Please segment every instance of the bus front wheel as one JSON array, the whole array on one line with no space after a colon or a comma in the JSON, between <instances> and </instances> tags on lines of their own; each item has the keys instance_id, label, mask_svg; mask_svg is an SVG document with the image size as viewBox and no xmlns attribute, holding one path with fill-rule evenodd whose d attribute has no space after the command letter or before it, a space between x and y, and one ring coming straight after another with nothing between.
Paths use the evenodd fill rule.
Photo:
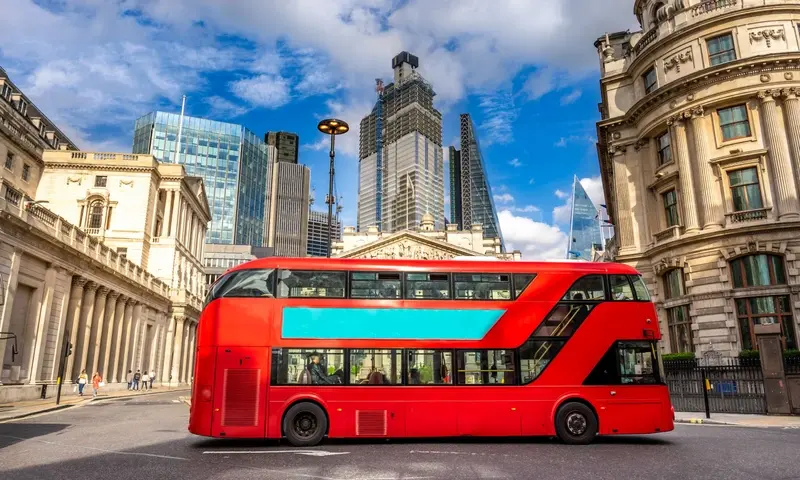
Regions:
<instances>
[{"instance_id":1,"label":"bus front wheel","mask_svg":"<svg viewBox=\"0 0 800 480\"><path fill-rule=\"evenodd\" d=\"M558 437L564 442L568 444L584 445L590 443L596 435L598 430L598 423L597 418L593 411L586 404L578 402L569 402L560 407L556 416L556 432Z\"/></svg>"},{"instance_id":2,"label":"bus front wheel","mask_svg":"<svg viewBox=\"0 0 800 480\"><path fill-rule=\"evenodd\" d=\"M327 417L323 409L314 403L306 402L302 402L291 407L287 412L284 418L284 431L287 439L292 446L304 447L317 445L321 442L327 430Z\"/></svg>"}]
</instances>

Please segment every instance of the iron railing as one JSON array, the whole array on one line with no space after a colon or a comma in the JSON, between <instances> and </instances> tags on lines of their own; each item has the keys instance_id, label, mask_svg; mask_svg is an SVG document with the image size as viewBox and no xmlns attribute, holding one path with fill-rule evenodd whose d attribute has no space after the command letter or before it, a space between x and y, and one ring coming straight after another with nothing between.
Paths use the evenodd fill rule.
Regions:
<instances>
[{"instance_id":1,"label":"iron railing","mask_svg":"<svg viewBox=\"0 0 800 480\"><path fill-rule=\"evenodd\" d=\"M707 392L709 411L713 413L730 413L765 414L767 411L762 370L758 361L731 359L727 365L717 365L701 366L695 360L681 361L664 361L664 367L666 380L669 388L672 404L676 411L701 412L706 410L704 390L707 382L710 388Z\"/></svg>"}]
</instances>

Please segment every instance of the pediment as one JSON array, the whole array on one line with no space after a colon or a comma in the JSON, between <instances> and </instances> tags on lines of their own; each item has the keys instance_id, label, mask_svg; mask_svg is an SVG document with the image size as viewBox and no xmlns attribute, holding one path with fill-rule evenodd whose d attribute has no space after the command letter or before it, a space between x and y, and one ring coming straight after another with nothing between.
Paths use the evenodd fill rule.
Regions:
<instances>
[{"instance_id":1,"label":"pediment","mask_svg":"<svg viewBox=\"0 0 800 480\"><path fill-rule=\"evenodd\" d=\"M442 241L426 237L415 232L403 231L388 236L338 255L339 258L397 259L417 259L438 260L449 259L459 256L479 256L477 252L459 247Z\"/></svg>"}]
</instances>

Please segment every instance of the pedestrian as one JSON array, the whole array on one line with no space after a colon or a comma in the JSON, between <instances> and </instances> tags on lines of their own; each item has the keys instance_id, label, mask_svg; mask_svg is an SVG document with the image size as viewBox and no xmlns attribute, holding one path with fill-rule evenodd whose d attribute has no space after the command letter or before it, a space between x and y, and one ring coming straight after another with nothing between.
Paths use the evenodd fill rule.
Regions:
<instances>
[{"instance_id":1,"label":"pedestrian","mask_svg":"<svg viewBox=\"0 0 800 480\"><path fill-rule=\"evenodd\" d=\"M145 371L141 378L142 384L142 390L147 390L149 385L150 378L148 373Z\"/></svg>"},{"instance_id":2,"label":"pedestrian","mask_svg":"<svg viewBox=\"0 0 800 480\"><path fill-rule=\"evenodd\" d=\"M153 383L155 379L155 371L151 369L150 374L150 389L154 388L153 387Z\"/></svg>"},{"instance_id":3,"label":"pedestrian","mask_svg":"<svg viewBox=\"0 0 800 480\"><path fill-rule=\"evenodd\" d=\"M83 369L80 374L78 378L78 390L79 396L83 396L83 391L85 387L88 382L88 376L85 369Z\"/></svg>"},{"instance_id":4,"label":"pedestrian","mask_svg":"<svg viewBox=\"0 0 800 480\"><path fill-rule=\"evenodd\" d=\"M133 379L133 390L138 390L139 388L139 384L141 377L140 369L139 371L137 368L137 372L134 374Z\"/></svg>"},{"instance_id":5,"label":"pedestrian","mask_svg":"<svg viewBox=\"0 0 800 480\"><path fill-rule=\"evenodd\" d=\"M100 387L104 386L104 383L102 377L99 372L95 372L95 373L92 378L93 392L93 398L96 398L98 394L98 391Z\"/></svg>"},{"instance_id":6,"label":"pedestrian","mask_svg":"<svg viewBox=\"0 0 800 480\"><path fill-rule=\"evenodd\" d=\"M131 370L129 370L126 376L127 386L128 390L132 390L133 384L133 374Z\"/></svg>"}]
</instances>

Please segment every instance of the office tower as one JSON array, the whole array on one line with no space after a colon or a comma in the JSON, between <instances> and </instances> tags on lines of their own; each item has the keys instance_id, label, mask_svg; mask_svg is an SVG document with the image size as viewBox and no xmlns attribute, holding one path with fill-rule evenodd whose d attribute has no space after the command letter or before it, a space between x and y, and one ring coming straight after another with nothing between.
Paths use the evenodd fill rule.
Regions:
<instances>
[{"instance_id":1,"label":"office tower","mask_svg":"<svg viewBox=\"0 0 800 480\"><path fill-rule=\"evenodd\" d=\"M135 122L133 153L151 154L162 162L183 164L188 174L203 177L205 184L205 189L212 214L212 221L206 237L206 243L253 245L262 247L265 226L269 210L267 203L271 165L266 146L262 139L243 126L194 117L184 116L181 127L181 115L157 111L143 116ZM180 142L180 154L176 157L176 142Z\"/></svg>"},{"instance_id":2,"label":"office tower","mask_svg":"<svg viewBox=\"0 0 800 480\"><path fill-rule=\"evenodd\" d=\"M504 252L504 243L483 158L478 141L474 124L469 114L460 114L460 134L461 152L450 146L450 169L451 211L452 221L459 224L460 228L466 230L476 223L481 223L487 238L499 238Z\"/></svg>"},{"instance_id":3,"label":"office tower","mask_svg":"<svg viewBox=\"0 0 800 480\"><path fill-rule=\"evenodd\" d=\"M593 248L600 251L604 248L600 222L599 212L576 177L575 176L573 184L571 208L569 244L567 248L566 258L592 261Z\"/></svg>"},{"instance_id":4,"label":"office tower","mask_svg":"<svg viewBox=\"0 0 800 480\"><path fill-rule=\"evenodd\" d=\"M307 247L308 221L310 187L310 170L307 166L281 161L274 163L270 202L270 211L267 237L267 246L274 248L274 256L306 257Z\"/></svg>"},{"instance_id":5,"label":"office tower","mask_svg":"<svg viewBox=\"0 0 800 480\"><path fill-rule=\"evenodd\" d=\"M311 210L308 215L308 233L307 252L308 256L323 257L327 256L330 246L328 243L328 216L327 212L320 212ZM333 242L341 241L342 237L341 220L337 215L332 220L332 227L333 231L331 237Z\"/></svg>"},{"instance_id":6,"label":"office tower","mask_svg":"<svg viewBox=\"0 0 800 480\"><path fill-rule=\"evenodd\" d=\"M275 148L276 154L273 161L278 162L298 163L298 159L299 135L288 132L267 132L265 135L265 143L270 146Z\"/></svg>"},{"instance_id":7,"label":"office tower","mask_svg":"<svg viewBox=\"0 0 800 480\"><path fill-rule=\"evenodd\" d=\"M382 81L377 80L378 99L371 113L362 119L360 127L358 225L359 231L377 225L385 233L417 228L423 216L428 212L435 217L437 228L443 228L444 210L444 176L443 167L441 113L433 107L434 91L430 84L423 79L416 70L419 64L418 58L405 51L393 58L394 81L384 87Z\"/></svg>"}]
</instances>

